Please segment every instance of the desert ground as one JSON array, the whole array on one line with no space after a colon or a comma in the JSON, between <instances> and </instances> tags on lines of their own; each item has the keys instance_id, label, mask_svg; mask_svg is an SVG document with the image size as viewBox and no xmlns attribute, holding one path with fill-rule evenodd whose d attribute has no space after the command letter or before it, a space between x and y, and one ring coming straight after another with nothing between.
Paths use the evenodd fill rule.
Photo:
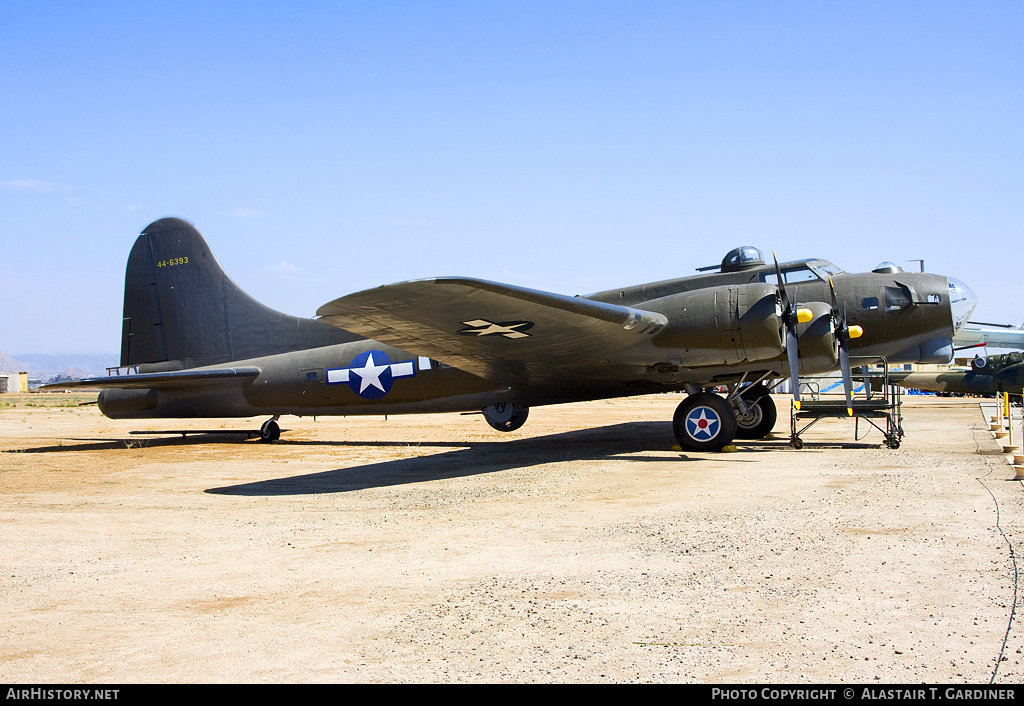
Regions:
<instances>
[{"instance_id":1,"label":"desert ground","mask_svg":"<svg viewBox=\"0 0 1024 706\"><path fill-rule=\"evenodd\" d=\"M87 394L0 395L0 680L8 683L517 682L1020 683L1024 677L1019 558L1024 558L1024 490L993 439L978 400L907 397L903 407L905 438L900 449L888 449L876 430L855 439L853 422L827 419L806 432L802 451L788 447L788 400L779 397L778 439L742 443L732 453L696 454L675 450L669 421L680 396L661 395L532 409L526 426L508 435L491 430L480 416L282 418L283 439L271 445L230 434L138 437L131 430L257 428L262 419L130 422L104 419Z\"/></svg>"}]
</instances>

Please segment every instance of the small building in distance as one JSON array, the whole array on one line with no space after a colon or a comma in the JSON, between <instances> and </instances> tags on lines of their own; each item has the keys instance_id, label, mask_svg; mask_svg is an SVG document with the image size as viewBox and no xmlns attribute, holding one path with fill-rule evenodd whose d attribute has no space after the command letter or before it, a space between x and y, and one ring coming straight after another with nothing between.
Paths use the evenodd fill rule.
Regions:
<instances>
[{"instance_id":1,"label":"small building in distance","mask_svg":"<svg viewBox=\"0 0 1024 706\"><path fill-rule=\"evenodd\" d=\"M28 372L4 372L0 371L0 394L11 393L28 392Z\"/></svg>"}]
</instances>

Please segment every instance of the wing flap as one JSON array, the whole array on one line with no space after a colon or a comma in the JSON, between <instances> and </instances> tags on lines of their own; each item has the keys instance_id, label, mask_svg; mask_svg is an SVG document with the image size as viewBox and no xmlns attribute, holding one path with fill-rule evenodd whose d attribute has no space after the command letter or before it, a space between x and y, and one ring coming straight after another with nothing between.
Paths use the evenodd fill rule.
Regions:
<instances>
[{"instance_id":1,"label":"wing flap","mask_svg":"<svg viewBox=\"0 0 1024 706\"><path fill-rule=\"evenodd\" d=\"M348 295L324 305L317 312L322 321L423 356L434 358L504 385L557 379L565 369L634 346L661 329L667 322L664 315L628 307L480 280L453 277L404 282Z\"/></svg>"}]
</instances>

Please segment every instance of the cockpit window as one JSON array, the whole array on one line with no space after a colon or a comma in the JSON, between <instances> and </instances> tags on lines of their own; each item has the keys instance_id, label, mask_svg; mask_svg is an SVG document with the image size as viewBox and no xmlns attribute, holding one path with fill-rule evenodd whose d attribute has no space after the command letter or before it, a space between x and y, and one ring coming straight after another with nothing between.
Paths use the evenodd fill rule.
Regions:
<instances>
[{"instance_id":1,"label":"cockpit window","mask_svg":"<svg viewBox=\"0 0 1024 706\"><path fill-rule=\"evenodd\" d=\"M812 270L806 266L803 266L781 271L785 282L790 284L817 280L821 278ZM778 276L773 272L768 272L763 275L763 281L767 283L778 285Z\"/></svg>"},{"instance_id":2,"label":"cockpit window","mask_svg":"<svg viewBox=\"0 0 1024 706\"><path fill-rule=\"evenodd\" d=\"M820 261L815 264L814 269L819 270L819 274L823 273L826 277L829 276L841 274L845 274L844 270L830 262L824 261Z\"/></svg>"}]
</instances>

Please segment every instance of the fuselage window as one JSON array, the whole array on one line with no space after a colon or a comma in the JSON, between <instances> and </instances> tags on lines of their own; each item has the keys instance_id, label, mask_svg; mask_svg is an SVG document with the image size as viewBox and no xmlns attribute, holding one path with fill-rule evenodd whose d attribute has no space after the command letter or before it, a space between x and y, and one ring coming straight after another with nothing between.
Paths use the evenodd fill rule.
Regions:
<instances>
[{"instance_id":1,"label":"fuselage window","mask_svg":"<svg viewBox=\"0 0 1024 706\"><path fill-rule=\"evenodd\" d=\"M418 368L422 371L434 369L441 369L450 367L449 365L428 357L420 356L418 358Z\"/></svg>"},{"instance_id":2,"label":"fuselage window","mask_svg":"<svg viewBox=\"0 0 1024 706\"><path fill-rule=\"evenodd\" d=\"M875 310L879 308L879 301L877 297L869 297L863 299L861 305L862 309L867 310Z\"/></svg>"}]
</instances>

